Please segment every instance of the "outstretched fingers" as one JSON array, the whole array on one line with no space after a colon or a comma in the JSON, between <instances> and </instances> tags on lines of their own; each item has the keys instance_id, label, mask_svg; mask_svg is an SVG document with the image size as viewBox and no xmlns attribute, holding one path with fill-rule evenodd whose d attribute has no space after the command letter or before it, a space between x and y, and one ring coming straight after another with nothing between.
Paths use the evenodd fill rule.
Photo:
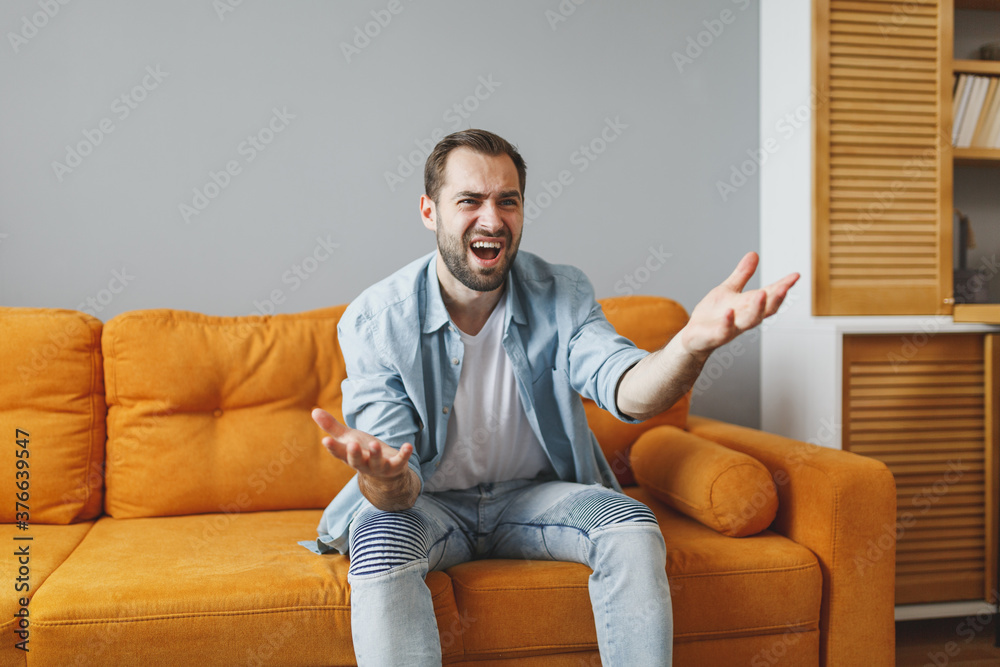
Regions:
<instances>
[{"instance_id":1,"label":"outstretched fingers","mask_svg":"<svg viewBox=\"0 0 1000 667\"><path fill-rule=\"evenodd\" d=\"M767 295L767 302L764 314L764 317L768 317L777 312L785 298L790 288L796 283L800 276L798 273L792 273L764 288Z\"/></svg>"},{"instance_id":2,"label":"outstretched fingers","mask_svg":"<svg viewBox=\"0 0 1000 667\"><path fill-rule=\"evenodd\" d=\"M746 254L740 261L730 276L724 281L723 285L728 288L736 292L741 292L753 275L757 267L759 259L758 254L752 251Z\"/></svg>"}]
</instances>

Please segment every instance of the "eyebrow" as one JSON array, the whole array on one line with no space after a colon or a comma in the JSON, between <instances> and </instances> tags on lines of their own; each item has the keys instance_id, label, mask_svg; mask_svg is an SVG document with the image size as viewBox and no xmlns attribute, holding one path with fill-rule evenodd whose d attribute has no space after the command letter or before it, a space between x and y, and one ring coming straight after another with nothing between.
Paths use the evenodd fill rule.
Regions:
<instances>
[{"instance_id":1,"label":"eyebrow","mask_svg":"<svg viewBox=\"0 0 1000 667\"><path fill-rule=\"evenodd\" d=\"M470 191L461 191L454 196L454 200L458 200L467 198L482 199L487 199L488 195L482 193ZM520 199L520 192L517 190L512 190L499 193L498 198L502 199L509 198L515 198Z\"/></svg>"}]
</instances>

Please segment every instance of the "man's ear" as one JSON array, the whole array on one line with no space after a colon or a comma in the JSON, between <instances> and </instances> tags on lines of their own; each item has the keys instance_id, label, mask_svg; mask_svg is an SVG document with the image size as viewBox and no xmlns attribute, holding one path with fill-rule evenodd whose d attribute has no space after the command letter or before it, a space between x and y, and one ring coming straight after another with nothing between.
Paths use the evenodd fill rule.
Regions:
<instances>
[{"instance_id":1,"label":"man's ear","mask_svg":"<svg viewBox=\"0 0 1000 667\"><path fill-rule=\"evenodd\" d=\"M433 200L425 194L420 196L420 210L423 223L426 228L432 231L436 231L436 222L437 214L435 204Z\"/></svg>"}]
</instances>

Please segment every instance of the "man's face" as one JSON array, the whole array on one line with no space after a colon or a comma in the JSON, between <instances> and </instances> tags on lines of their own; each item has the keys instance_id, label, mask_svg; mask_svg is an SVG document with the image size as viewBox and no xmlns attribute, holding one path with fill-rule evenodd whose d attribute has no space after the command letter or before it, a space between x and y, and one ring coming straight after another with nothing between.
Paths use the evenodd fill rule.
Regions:
<instances>
[{"instance_id":1,"label":"man's face","mask_svg":"<svg viewBox=\"0 0 1000 667\"><path fill-rule=\"evenodd\" d=\"M493 291L502 286L517 253L523 226L523 210L517 171L510 156L486 156L466 148L457 148L449 154L445 170L445 181L436 203L424 198L421 205L425 226L435 231L439 253L450 273L467 288L480 292Z\"/></svg>"}]
</instances>

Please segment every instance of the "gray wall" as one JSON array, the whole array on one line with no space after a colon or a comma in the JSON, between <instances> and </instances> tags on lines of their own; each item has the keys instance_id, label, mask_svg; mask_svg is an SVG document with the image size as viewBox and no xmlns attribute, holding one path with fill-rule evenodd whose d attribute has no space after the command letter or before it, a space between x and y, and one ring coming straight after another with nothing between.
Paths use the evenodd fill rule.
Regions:
<instances>
[{"instance_id":1,"label":"gray wall","mask_svg":"<svg viewBox=\"0 0 1000 667\"><path fill-rule=\"evenodd\" d=\"M418 221L422 161L437 136L467 126L493 129L520 146L528 164L528 218L522 248L586 270L600 297L633 292L670 296L690 310L705 292L726 277L745 251L758 248L758 190L754 163L746 160L758 145L758 9L747 0L676 1L508 0L502 2L382 0L355 2L232 0L199 1L99 0L61 4L55 0L19 0L0 3L0 23L6 36L0 60L0 305L89 309L104 321L126 310L167 307L223 315L302 311L349 301L364 287L433 247L433 237ZM759 424L759 345L749 340L713 366L713 377L699 386L694 412L749 425ZM734 186L722 196L719 181Z\"/></svg>"}]
</instances>

